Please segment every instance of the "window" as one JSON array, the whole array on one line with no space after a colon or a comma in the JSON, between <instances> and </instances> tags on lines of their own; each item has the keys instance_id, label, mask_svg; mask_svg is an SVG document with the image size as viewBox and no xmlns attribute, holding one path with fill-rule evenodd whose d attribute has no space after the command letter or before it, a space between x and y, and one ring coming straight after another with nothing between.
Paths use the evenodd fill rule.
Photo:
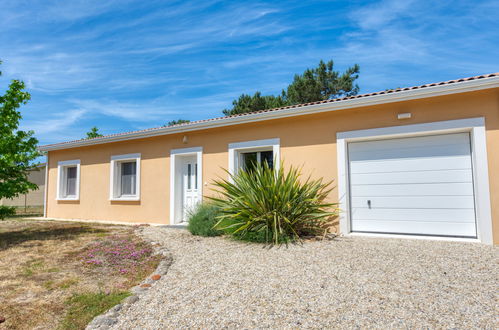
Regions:
<instances>
[{"instance_id":1,"label":"window","mask_svg":"<svg viewBox=\"0 0 499 330\"><path fill-rule=\"evenodd\" d=\"M241 160L241 164L240 168L244 168L245 170L250 171L254 168L256 164L262 164L265 162L268 164L269 168L273 169L273 165L274 159L272 149L267 151L242 152L240 154Z\"/></svg>"},{"instance_id":2,"label":"window","mask_svg":"<svg viewBox=\"0 0 499 330\"><path fill-rule=\"evenodd\" d=\"M80 164L80 160L72 160L68 161L62 161L58 163L58 175L57 198L59 200L79 200L79 190Z\"/></svg>"},{"instance_id":3,"label":"window","mask_svg":"<svg viewBox=\"0 0 499 330\"><path fill-rule=\"evenodd\" d=\"M66 167L66 190L64 193L64 197L75 196L76 196L76 188L77 172L77 168L76 166Z\"/></svg>"},{"instance_id":4,"label":"window","mask_svg":"<svg viewBox=\"0 0 499 330\"><path fill-rule=\"evenodd\" d=\"M194 160L190 160L193 162L191 163L187 163L186 167L187 171L184 178L185 181L186 189L190 190L193 189L197 190L198 188L198 164L194 162L193 164Z\"/></svg>"},{"instance_id":5,"label":"window","mask_svg":"<svg viewBox=\"0 0 499 330\"><path fill-rule=\"evenodd\" d=\"M128 195L136 195L136 162L134 161L132 162L124 162L120 163L121 169L120 177L121 181L121 196Z\"/></svg>"},{"instance_id":6,"label":"window","mask_svg":"<svg viewBox=\"0 0 499 330\"><path fill-rule=\"evenodd\" d=\"M127 155L111 156L111 185L110 189L111 193L110 200L140 200L140 154L129 154Z\"/></svg>"},{"instance_id":7,"label":"window","mask_svg":"<svg viewBox=\"0 0 499 330\"><path fill-rule=\"evenodd\" d=\"M279 166L280 156L280 139L276 138L277 139L260 140L236 143L229 144L229 172L233 174L237 172L238 169L242 168L250 171L256 164L261 164L266 161L270 168L276 168Z\"/></svg>"}]
</instances>

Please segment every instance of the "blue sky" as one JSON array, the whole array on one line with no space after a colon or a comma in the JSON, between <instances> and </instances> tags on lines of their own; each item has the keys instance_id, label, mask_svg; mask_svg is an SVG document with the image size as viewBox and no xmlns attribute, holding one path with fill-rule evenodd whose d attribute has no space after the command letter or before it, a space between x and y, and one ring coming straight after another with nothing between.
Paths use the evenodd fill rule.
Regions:
<instances>
[{"instance_id":1,"label":"blue sky","mask_svg":"<svg viewBox=\"0 0 499 330\"><path fill-rule=\"evenodd\" d=\"M2 0L0 4L0 58L3 62L0 91L5 89L10 79L19 78L25 81L33 97L29 104L23 107L22 129L33 129L42 144L79 139L94 125L106 134L160 126L177 117L194 120L220 116L223 109L242 93L279 93L292 79L293 75L317 64L320 59L335 61L336 69L342 70L357 62L361 69L359 83L362 93L499 71L499 1L392 1L190 1L76 0L68 1L30 0Z\"/></svg>"}]
</instances>

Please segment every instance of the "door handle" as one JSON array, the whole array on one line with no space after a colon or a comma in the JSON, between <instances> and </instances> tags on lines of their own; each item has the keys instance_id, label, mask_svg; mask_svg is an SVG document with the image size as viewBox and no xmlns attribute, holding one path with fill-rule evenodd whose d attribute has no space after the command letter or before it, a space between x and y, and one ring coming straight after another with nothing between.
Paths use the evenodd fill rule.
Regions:
<instances>
[{"instance_id":1,"label":"door handle","mask_svg":"<svg viewBox=\"0 0 499 330\"><path fill-rule=\"evenodd\" d=\"M368 208L371 209L371 200L367 200Z\"/></svg>"}]
</instances>

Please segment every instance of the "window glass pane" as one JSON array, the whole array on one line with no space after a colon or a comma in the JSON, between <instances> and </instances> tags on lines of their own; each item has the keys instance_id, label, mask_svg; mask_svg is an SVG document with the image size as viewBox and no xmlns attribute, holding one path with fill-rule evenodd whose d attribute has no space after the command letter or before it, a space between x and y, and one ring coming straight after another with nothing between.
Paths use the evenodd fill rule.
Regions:
<instances>
[{"instance_id":1,"label":"window glass pane","mask_svg":"<svg viewBox=\"0 0 499 330\"><path fill-rule=\"evenodd\" d=\"M270 169L273 169L273 151L265 151L261 152L261 161L263 165L263 162L267 162L268 165Z\"/></svg>"},{"instance_id":2,"label":"window glass pane","mask_svg":"<svg viewBox=\"0 0 499 330\"><path fill-rule=\"evenodd\" d=\"M133 162L125 162L121 163L121 195L136 195L136 161Z\"/></svg>"},{"instance_id":3,"label":"window glass pane","mask_svg":"<svg viewBox=\"0 0 499 330\"><path fill-rule=\"evenodd\" d=\"M191 189L191 179L192 181L191 174L191 164L188 164L187 167L187 189Z\"/></svg>"},{"instance_id":4,"label":"window glass pane","mask_svg":"<svg viewBox=\"0 0 499 330\"><path fill-rule=\"evenodd\" d=\"M242 153L242 168L246 170L247 171L252 171L255 167L256 162L257 164L257 153L255 152L250 152L248 153Z\"/></svg>"},{"instance_id":5,"label":"window glass pane","mask_svg":"<svg viewBox=\"0 0 499 330\"><path fill-rule=\"evenodd\" d=\"M198 167L197 162L194 167L195 171L194 176L194 181L195 179L194 183L195 189L198 189Z\"/></svg>"},{"instance_id":6,"label":"window glass pane","mask_svg":"<svg viewBox=\"0 0 499 330\"><path fill-rule=\"evenodd\" d=\"M76 185L77 171L77 167L67 167L66 170L66 189L65 196L76 196Z\"/></svg>"},{"instance_id":7,"label":"window glass pane","mask_svg":"<svg viewBox=\"0 0 499 330\"><path fill-rule=\"evenodd\" d=\"M135 175L136 173L136 162L134 161L132 162L124 162L120 165L122 165L122 174L125 175Z\"/></svg>"}]
</instances>

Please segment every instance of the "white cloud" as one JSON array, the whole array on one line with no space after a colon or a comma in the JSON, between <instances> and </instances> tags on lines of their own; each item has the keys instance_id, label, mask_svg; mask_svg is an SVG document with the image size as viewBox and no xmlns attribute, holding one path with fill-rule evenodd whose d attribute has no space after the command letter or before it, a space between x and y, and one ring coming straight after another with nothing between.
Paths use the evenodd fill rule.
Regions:
<instances>
[{"instance_id":1,"label":"white cloud","mask_svg":"<svg viewBox=\"0 0 499 330\"><path fill-rule=\"evenodd\" d=\"M495 47L492 40L497 39L497 32L486 29L478 32L477 28L493 23L493 19L485 14L486 10L493 11L492 7L499 8L493 1L483 1L471 4L461 1L441 1L435 2L385 0L362 6L351 12L349 17L355 28L342 36L344 44L333 51L342 62L349 59L361 64L360 82L363 91L370 91L448 79L489 72L494 65L494 60L489 56Z\"/></svg>"},{"instance_id":2,"label":"white cloud","mask_svg":"<svg viewBox=\"0 0 499 330\"><path fill-rule=\"evenodd\" d=\"M126 11L127 4L122 1L88 1L79 0L66 2L51 1L35 3L30 7L21 3L11 2L0 6L0 12L9 13L18 18L23 25L10 22L8 28L12 31L4 35L8 40L0 40L0 53L5 62L4 71L8 78L16 77L25 80L31 90L49 93L112 88L127 88L153 86L159 82L165 82L164 78L151 77L152 67L157 59L172 55L197 53L234 41L239 42L244 39L274 36L289 30L289 26L283 24L281 20L269 17L278 13L279 9L273 5L256 2L249 4L227 4L218 9L204 13L203 9L214 5L219 1L208 1L200 3L179 2L165 5L163 9L151 11L146 4L134 3L134 8L146 8L145 14L127 20L116 18L109 20L94 22L78 29L72 29L78 20L93 18L105 13ZM33 33L25 24L28 17L34 26L41 28L41 38L37 38L36 45L30 40L12 36ZM189 63L192 68L198 63ZM14 13L23 13L19 17Z\"/></svg>"},{"instance_id":3,"label":"white cloud","mask_svg":"<svg viewBox=\"0 0 499 330\"><path fill-rule=\"evenodd\" d=\"M388 24L404 15L408 15L408 10L414 2L414 0L385 0L374 4L367 5L353 12L350 16L362 29L369 30L383 28Z\"/></svg>"},{"instance_id":4,"label":"white cloud","mask_svg":"<svg viewBox=\"0 0 499 330\"><path fill-rule=\"evenodd\" d=\"M139 103L135 102L123 102L112 100L96 100L72 99L68 101L77 106L77 107L95 115L103 115L122 119L133 122L151 122L160 120L166 116L174 114L179 114L180 112L172 109L156 100L147 102L143 101Z\"/></svg>"},{"instance_id":5,"label":"white cloud","mask_svg":"<svg viewBox=\"0 0 499 330\"><path fill-rule=\"evenodd\" d=\"M38 91L49 92L58 92L65 91L76 88L87 88L91 86L92 82L101 77L100 71L95 62L92 64L85 60L85 56L81 54L69 54L65 53L45 54L26 55L8 51L5 52L4 71L6 77L12 78L16 77L25 80L29 89Z\"/></svg>"},{"instance_id":6,"label":"white cloud","mask_svg":"<svg viewBox=\"0 0 499 330\"><path fill-rule=\"evenodd\" d=\"M63 113L59 113L54 116L48 118L44 116L40 116L36 121L28 122L23 122L21 129L30 130L34 130L38 134L43 134L52 133L58 131L64 130L70 127L74 124L84 116L87 110L81 109L74 109L72 110L66 111Z\"/></svg>"}]
</instances>

